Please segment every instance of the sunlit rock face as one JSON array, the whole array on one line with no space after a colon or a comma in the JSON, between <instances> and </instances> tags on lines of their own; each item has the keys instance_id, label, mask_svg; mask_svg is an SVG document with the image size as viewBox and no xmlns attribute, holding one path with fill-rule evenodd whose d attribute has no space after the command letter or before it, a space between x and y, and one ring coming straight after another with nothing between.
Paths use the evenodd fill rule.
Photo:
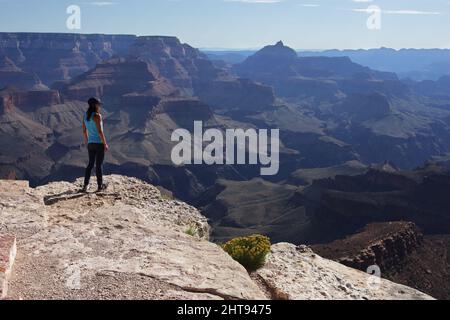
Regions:
<instances>
[{"instance_id":1,"label":"sunlit rock face","mask_svg":"<svg viewBox=\"0 0 450 320\"><path fill-rule=\"evenodd\" d=\"M149 37L139 37L134 44L130 47L129 54L151 63L155 65L158 69L160 74L171 81L174 85L183 89L187 92L192 93L194 85L197 81L217 78L220 74L220 69L217 69L213 64L206 56L196 49L186 44L182 44L177 38L173 37L147 36Z\"/></svg>"}]
</instances>

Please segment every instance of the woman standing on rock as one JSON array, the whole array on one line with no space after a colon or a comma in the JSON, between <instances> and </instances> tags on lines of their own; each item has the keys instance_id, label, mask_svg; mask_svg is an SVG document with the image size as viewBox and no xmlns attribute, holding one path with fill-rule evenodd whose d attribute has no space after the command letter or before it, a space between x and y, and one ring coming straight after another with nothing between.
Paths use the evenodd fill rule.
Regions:
<instances>
[{"instance_id":1,"label":"woman standing on rock","mask_svg":"<svg viewBox=\"0 0 450 320\"><path fill-rule=\"evenodd\" d=\"M103 122L101 114L101 108L102 104L97 98L92 98L88 100L89 108L85 115L83 121L83 130L84 140L87 145L89 157L89 163L86 169L85 174L84 186L82 190L83 192L87 192L92 170L95 163L98 188L98 192L106 190L107 186L103 182L103 174L102 169L105 153L109 148L108 144L107 144L103 129Z\"/></svg>"}]
</instances>

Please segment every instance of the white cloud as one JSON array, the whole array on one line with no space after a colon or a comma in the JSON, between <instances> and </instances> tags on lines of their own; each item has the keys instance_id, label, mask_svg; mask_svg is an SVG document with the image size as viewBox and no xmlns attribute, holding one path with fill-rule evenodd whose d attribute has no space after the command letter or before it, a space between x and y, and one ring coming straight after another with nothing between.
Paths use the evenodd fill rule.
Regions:
<instances>
[{"instance_id":1,"label":"white cloud","mask_svg":"<svg viewBox=\"0 0 450 320\"><path fill-rule=\"evenodd\" d=\"M443 13L439 12L428 11L410 10L381 10L381 12L385 14L398 15L440 15ZM352 9L353 13L354 12L372 13L372 10L366 8L364 9Z\"/></svg>"},{"instance_id":2,"label":"white cloud","mask_svg":"<svg viewBox=\"0 0 450 320\"><path fill-rule=\"evenodd\" d=\"M383 13L390 14L395 14L414 15L439 15L443 13L439 12L424 11L410 10L384 10Z\"/></svg>"},{"instance_id":3,"label":"white cloud","mask_svg":"<svg viewBox=\"0 0 450 320\"><path fill-rule=\"evenodd\" d=\"M93 1L95 2L90 2L89 4L97 6L106 6L115 5L116 3L117 2L103 1Z\"/></svg>"},{"instance_id":4,"label":"white cloud","mask_svg":"<svg viewBox=\"0 0 450 320\"><path fill-rule=\"evenodd\" d=\"M236 2L247 3L262 4L279 3L285 1L283 0L225 0L223 1L230 2Z\"/></svg>"},{"instance_id":5,"label":"white cloud","mask_svg":"<svg viewBox=\"0 0 450 320\"><path fill-rule=\"evenodd\" d=\"M305 7L318 7L321 5L317 4L299 4L300 6Z\"/></svg>"}]
</instances>

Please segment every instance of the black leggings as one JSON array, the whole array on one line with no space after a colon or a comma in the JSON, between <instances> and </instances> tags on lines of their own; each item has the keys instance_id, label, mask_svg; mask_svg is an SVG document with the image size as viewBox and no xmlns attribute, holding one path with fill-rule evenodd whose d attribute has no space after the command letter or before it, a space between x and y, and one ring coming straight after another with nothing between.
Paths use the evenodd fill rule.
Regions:
<instances>
[{"instance_id":1,"label":"black leggings","mask_svg":"<svg viewBox=\"0 0 450 320\"><path fill-rule=\"evenodd\" d=\"M95 163L96 169L96 173L98 186L101 187L103 184L103 176L102 167L104 159L105 153L105 149L103 144L91 143L89 145L88 143L89 163L85 172L85 179L84 184L85 186L89 185L92 170Z\"/></svg>"}]
</instances>

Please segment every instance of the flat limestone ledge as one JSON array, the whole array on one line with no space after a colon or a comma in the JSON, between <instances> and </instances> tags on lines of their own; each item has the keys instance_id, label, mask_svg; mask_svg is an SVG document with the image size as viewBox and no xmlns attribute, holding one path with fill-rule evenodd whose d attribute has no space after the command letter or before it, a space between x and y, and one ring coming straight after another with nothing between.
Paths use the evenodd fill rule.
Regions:
<instances>
[{"instance_id":1,"label":"flat limestone ledge","mask_svg":"<svg viewBox=\"0 0 450 320\"><path fill-rule=\"evenodd\" d=\"M17 250L16 247L16 238L14 235L0 234L0 299L6 298L8 290L8 281L12 271L12 269L16 255Z\"/></svg>"},{"instance_id":2,"label":"flat limestone ledge","mask_svg":"<svg viewBox=\"0 0 450 320\"><path fill-rule=\"evenodd\" d=\"M29 183L29 181L21 180L0 180L0 192L5 193L10 193L16 191L21 191L26 190L30 188Z\"/></svg>"}]
</instances>

